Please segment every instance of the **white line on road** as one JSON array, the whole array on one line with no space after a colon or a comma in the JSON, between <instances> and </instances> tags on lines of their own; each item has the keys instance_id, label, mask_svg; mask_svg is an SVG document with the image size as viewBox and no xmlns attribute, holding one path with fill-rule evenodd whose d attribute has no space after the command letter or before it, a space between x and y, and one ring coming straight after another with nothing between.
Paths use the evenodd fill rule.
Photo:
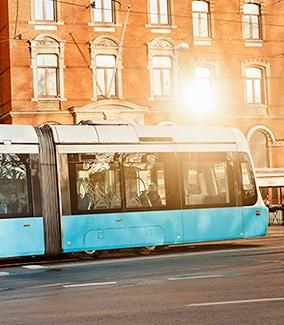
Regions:
<instances>
[{"instance_id":1,"label":"white line on road","mask_svg":"<svg viewBox=\"0 0 284 325\"><path fill-rule=\"evenodd\" d=\"M180 276L172 278L168 278L169 281L184 280L192 280L196 279L211 278L217 278L224 277L224 275L190 275L186 276Z\"/></svg>"},{"instance_id":2,"label":"white line on road","mask_svg":"<svg viewBox=\"0 0 284 325\"><path fill-rule=\"evenodd\" d=\"M56 283L52 284L40 285L36 286L28 287L28 289L41 288L50 287L61 286L66 285L71 283L69 282L64 282L62 283Z\"/></svg>"},{"instance_id":3,"label":"white line on road","mask_svg":"<svg viewBox=\"0 0 284 325\"><path fill-rule=\"evenodd\" d=\"M24 265L26 266L21 266L24 268L34 270L40 269L44 269L48 267L40 265Z\"/></svg>"},{"instance_id":4,"label":"white line on road","mask_svg":"<svg viewBox=\"0 0 284 325\"><path fill-rule=\"evenodd\" d=\"M219 302L215 302L201 303L185 305L188 307L198 307L207 306L222 305L233 304L252 303L265 302L284 301L284 300L283 296L282 298L269 298L257 299L243 300L227 301Z\"/></svg>"},{"instance_id":5,"label":"white line on road","mask_svg":"<svg viewBox=\"0 0 284 325\"><path fill-rule=\"evenodd\" d=\"M0 272L0 276L7 276L11 274L8 272Z\"/></svg>"},{"instance_id":6,"label":"white line on road","mask_svg":"<svg viewBox=\"0 0 284 325\"><path fill-rule=\"evenodd\" d=\"M97 283L87 283L77 284L63 285L64 288L83 287L90 286L96 286L109 285L113 285L118 283L116 282L99 282Z\"/></svg>"}]
</instances>

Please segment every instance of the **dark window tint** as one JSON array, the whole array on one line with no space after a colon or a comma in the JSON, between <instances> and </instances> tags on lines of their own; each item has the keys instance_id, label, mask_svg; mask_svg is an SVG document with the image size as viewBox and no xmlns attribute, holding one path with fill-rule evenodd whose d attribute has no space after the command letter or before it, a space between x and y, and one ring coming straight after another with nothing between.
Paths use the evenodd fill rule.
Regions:
<instances>
[{"instance_id":1,"label":"dark window tint","mask_svg":"<svg viewBox=\"0 0 284 325\"><path fill-rule=\"evenodd\" d=\"M122 208L121 195L121 182L119 156L112 153L96 153L98 154L86 155L69 155L69 164L71 187L73 194L72 205L74 211L112 210ZM74 182L76 186L76 193L74 190Z\"/></svg>"},{"instance_id":2,"label":"dark window tint","mask_svg":"<svg viewBox=\"0 0 284 325\"><path fill-rule=\"evenodd\" d=\"M141 210L150 209L177 208L178 204L178 190L177 175L176 156L174 153L170 154L166 153L130 153L124 155L123 162L125 185L126 208L130 209Z\"/></svg>"},{"instance_id":3,"label":"dark window tint","mask_svg":"<svg viewBox=\"0 0 284 325\"><path fill-rule=\"evenodd\" d=\"M29 159L28 155L20 154L0 154L0 214L3 218L6 215L16 216L19 215L28 215L32 212L30 210L28 184L30 183L29 170Z\"/></svg>"},{"instance_id":4,"label":"dark window tint","mask_svg":"<svg viewBox=\"0 0 284 325\"><path fill-rule=\"evenodd\" d=\"M232 154L228 153L185 153L180 154L181 164L181 174L183 186L183 201L185 206L205 207L210 206L229 206L235 204L235 200L234 191L232 186L233 170Z\"/></svg>"},{"instance_id":5,"label":"dark window tint","mask_svg":"<svg viewBox=\"0 0 284 325\"><path fill-rule=\"evenodd\" d=\"M247 154L242 152L239 156L240 178L241 185L240 183L241 190L242 202L243 205L254 205L256 202L257 198L257 194L255 181L251 163L249 158Z\"/></svg>"}]
</instances>

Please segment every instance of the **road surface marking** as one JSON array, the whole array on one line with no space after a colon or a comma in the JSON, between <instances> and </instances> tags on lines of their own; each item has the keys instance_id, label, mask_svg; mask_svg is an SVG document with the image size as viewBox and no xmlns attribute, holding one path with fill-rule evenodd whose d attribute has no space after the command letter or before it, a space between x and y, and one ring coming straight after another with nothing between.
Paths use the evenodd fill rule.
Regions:
<instances>
[{"instance_id":1,"label":"road surface marking","mask_svg":"<svg viewBox=\"0 0 284 325\"><path fill-rule=\"evenodd\" d=\"M284 300L283 296L282 298L269 298L257 299L243 300L227 301L219 302L203 303L191 304L185 306L189 307L196 307L207 306L222 305L233 304L252 303L265 302L284 301Z\"/></svg>"},{"instance_id":2,"label":"road surface marking","mask_svg":"<svg viewBox=\"0 0 284 325\"><path fill-rule=\"evenodd\" d=\"M24 268L34 270L40 269L44 269L48 267L40 265L24 265L26 266L21 266Z\"/></svg>"},{"instance_id":3,"label":"road surface marking","mask_svg":"<svg viewBox=\"0 0 284 325\"><path fill-rule=\"evenodd\" d=\"M70 282L65 282L63 283L56 283L52 284L40 285L36 286L28 287L29 289L32 288L37 288L52 287L66 285L70 284Z\"/></svg>"},{"instance_id":4,"label":"road surface marking","mask_svg":"<svg viewBox=\"0 0 284 325\"><path fill-rule=\"evenodd\" d=\"M95 286L110 285L117 284L117 282L99 282L97 283L89 283L77 284L63 285L64 288L83 287L90 286Z\"/></svg>"},{"instance_id":5,"label":"road surface marking","mask_svg":"<svg viewBox=\"0 0 284 325\"><path fill-rule=\"evenodd\" d=\"M177 276L173 278L168 278L169 281L182 280L190 280L194 279L211 278L217 278L224 277L224 275L205 275L199 274L201 275L191 275Z\"/></svg>"},{"instance_id":6,"label":"road surface marking","mask_svg":"<svg viewBox=\"0 0 284 325\"><path fill-rule=\"evenodd\" d=\"M8 272L0 272L0 276L7 276L11 274Z\"/></svg>"}]
</instances>

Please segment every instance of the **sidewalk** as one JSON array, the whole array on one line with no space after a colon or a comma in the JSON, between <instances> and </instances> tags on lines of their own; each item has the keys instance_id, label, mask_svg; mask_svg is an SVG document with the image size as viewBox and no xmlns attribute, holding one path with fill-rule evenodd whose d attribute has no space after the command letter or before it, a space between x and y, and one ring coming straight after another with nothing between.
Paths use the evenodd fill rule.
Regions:
<instances>
[{"instance_id":1,"label":"sidewalk","mask_svg":"<svg viewBox=\"0 0 284 325\"><path fill-rule=\"evenodd\" d=\"M270 236L273 237L279 236L279 237L283 236L284 238L284 225L272 225L268 227L268 231L267 236L270 237Z\"/></svg>"}]
</instances>

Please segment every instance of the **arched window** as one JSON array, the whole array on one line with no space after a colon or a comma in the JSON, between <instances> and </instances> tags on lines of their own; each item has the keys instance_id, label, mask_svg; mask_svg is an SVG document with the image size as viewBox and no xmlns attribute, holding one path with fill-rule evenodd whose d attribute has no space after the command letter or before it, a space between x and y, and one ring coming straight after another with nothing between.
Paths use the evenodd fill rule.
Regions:
<instances>
[{"instance_id":1,"label":"arched window","mask_svg":"<svg viewBox=\"0 0 284 325\"><path fill-rule=\"evenodd\" d=\"M209 5L207 1L192 1L192 10L193 30L193 36L197 38L206 38L210 37L209 18Z\"/></svg>"},{"instance_id":2,"label":"arched window","mask_svg":"<svg viewBox=\"0 0 284 325\"><path fill-rule=\"evenodd\" d=\"M148 66L150 73L150 81L151 99L167 98L171 98L174 96L176 84L177 76L177 66L176 47L173 41L166 39L162 39L158 38L148 43Z\"/></svg>"},{"instance_id":3,"label":"arched window","mask_svg":"<svg viewBox=\"0 0 284 325\"><path fill-rule=\"evenodd\" d=\"M32 63L31 66L33 70L34 88L34 100L38 101L43 100L64 100L64 80L63 76L64 62L64 43L51 36L45 35L40 35L31 41L31 59Z\"/></svg>"},{"instance_id":4,"label":"arched window","mask_svg":"<svg viewBox=\"0 0 284 325\"><path fill-rule=\"evenodd\" d=\"M43 98L44 97L56 97L58 94L58 58L56 54L38 54L36 59L37 63L37 78L38 96Z\"/></svg>"},{"instance_id":5,"label":"arched window","mask_svg":"<svg viewBox=\"0 0 284 325\"><path fill-rule=\"evenodd\" d=\"M249 143L250 148L254 165L257 168L265 168L269 167L268 150L268 146L267 139L266 135L262 132L258 130L254 132L250 138Z\"/></svg>"},{"instance_id":6,"label":"arched window","mask_svg":"<svg viewBox=\"0 0 284 325\"><path fill-rule=\"evenodd\" d=\"M256 40L261 39L261 28L260 21L261 23L260 16L260 5L251 3L248 3L243 5L243 15L242 19L243 31L243 38L246 39L251 39Z\"/></svg>"},{"instance_id":7,"label":"arched window","mask_svg":"<svg viewBox=\"0 0 284 325\"><path fill-rule=\"evenodd\" d=\"M91 52L91 68L93 72L93 90L94 94L93 99L96 100L101 97L102 98L116 97L121 98L122 96L122 53L118 47L119 42L113 38L107 37L99 37L95 40L90 42Z\"/></svg>"},{"instance_id":8,"label":"arched window","mask_svg":"<svg viewBox=\"0 0 284 325\"><path fill-rule=\"evenodd\" d=\"M164 97L171 96L172 94L172 66L171 57L169 56L154 56L152 61L153 69L152 74L153 72L153 86L154 96L157 97Z\"/></svg>"},{"instance_id":9,"label":"arched window","mask_svg":"<svg viewBox=\"0 0 284 325\"><path fill-rule=\"evenodd\" d=\"M96 61L97 81L98 95L103 96L107 96L108 94L111 96L115 96L116 94L116 78L114 74L115 63L116 57L113 55L97 55L96 57Z\"/></svg>"},{"instance_id":10,"label":"arched window","mask_svg":"<svg viewBox=\"0 0 284 325\"><path fill-rule=\"evenodd\" d=\"M245 73L246 95L246 103L249 104L265 104L265 90L264 69L259 67L253 66L249 66L245 68Z\"/></svg>"}]
</instances>

